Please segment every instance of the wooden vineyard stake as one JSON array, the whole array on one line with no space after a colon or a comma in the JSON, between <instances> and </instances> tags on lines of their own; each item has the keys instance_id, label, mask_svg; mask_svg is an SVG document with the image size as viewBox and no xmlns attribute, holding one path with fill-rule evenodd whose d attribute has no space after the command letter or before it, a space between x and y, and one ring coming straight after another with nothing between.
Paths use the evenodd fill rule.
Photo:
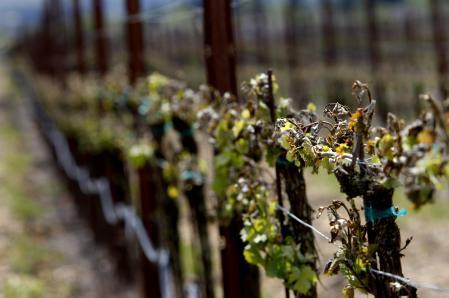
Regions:
<instances>
[{"instance_id":1,"label":"wooden vineyard stake","mask_svg":"<svg viewBox=\"0 0 449 298\"><path fill-rule=\"evenodd\" d=\"M449 84L448 80L449 70L449 63L445 44L446 40L446 36L445 24L444 19L442 15L443 9L442 4L440 0L429 0L430 2L431 17L433 29L433 37L435 52L435 57L437 65L438 79L439 87L442 99L446 99L449 95Z\"/></svg>"},{"instance_id":2,"label":"wooden vineyard stake","mask_svg":"<svg viewBox=\"0 0 449 298\"><path fill-rule=\"evenodd\" d=\"M73 9L74 29L75 40L76 58L76 67L78 72L82 75L86 73L85 50L85 44L83 27L82 22L82 14L80 8L80 0L72 0Z\"/></svg>"},{"instance_id":3,"label":"wooden vineyard stake","mask_svg":"<svg viewBox=\"0 0 449 298\"><path fill-rule=\"evenodd\" d=\"M95 54L96 66L97 70L100 75L105 75L108 69L108 54L106 33L104 24L103 5L103 0L92 0L93 2L94 23L95 31Z\"/></svg>"},{"instance_id":4,"label":"wooden vineyard stake","mask_svg":"<svg viewBox=\"0 0 449 298\"><path fill-rule=\"evenodd\" d=\"M126 0L127 14L127 21L126 25L127 29L128 59L128 66L129 80L131 84L134 84L139 77L143 76L145 72L144 61L143 57L144 55L144 50L143 27L142 22L139 18L140 8L140 0Z\"/></svg>"},{"instance_id":5,"label":"wooden vineyard stake","mask_svg":"<svg viewBox=\"0 0 449 298\"><path fill-rule=\"evenodd\" d=\"M237 95L236 77L235 50L232 22L231 9L229 0L207 0L203 2L204 10L204 50L206 62L207 78L207 82L213 87L221 93L230 92ZM221 261L223 281L224 298L251 298L260 296L260 288L259 275L257 267L249 265L245 260L243 256L243 244L239 234L242 227L242 223L240 218L234 217L230 224L220 226L220 235L224 242L221 252Z\"/></svg>"}]
</instances>

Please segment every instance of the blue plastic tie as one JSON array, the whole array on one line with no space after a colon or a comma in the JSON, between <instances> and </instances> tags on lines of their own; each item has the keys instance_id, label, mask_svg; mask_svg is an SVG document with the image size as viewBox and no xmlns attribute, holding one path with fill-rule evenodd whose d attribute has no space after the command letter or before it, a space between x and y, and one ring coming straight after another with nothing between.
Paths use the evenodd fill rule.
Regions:
<instances>
[{"instance_id":1,"label":"blue plastic tie","mask_svg":"<svg viewBox=\"0 0 449 298\"><path fill-rule=\"evenodd\" d=\"M191 180L196 182L194 183L202 183L203 179L203 175L200 172L191 170L184 170L181 174L181 178L184 180Z\"/></svg>"},{"instance_id":2,"label":"blue plastic tie","mask_svg":"<svg viewBox=\"0 0 449 298\"><path fill-rule=\"evenodd\" d=\"M164 130L167 131L173 128L173 123L170 121L166 121L164 125Z\"/></svg>"},{"instance_id":3,"label":"blue plastic tie","mask_svg":"<svg viewBox=\"0 0 449 298\"><path fill-rule=\"evenodd\" d=\"M148 97L144 97L141 104L138 109L139 114L143 116L147 114L149 111L151 107L151 103Z\"/></svg>"},{"instance_id":4,"label":"blue plastic tie","mask_svg":"<svg viewBox=\"0 0 449 298\"><path fill-rule=\"evenodd\" d=\"M277 157L276 163L277 165L282 166L293 166L294 164L295 163L288 161L286 158L280 157L278 159Z\"/></svg>"},{"instance_id":5,"label":"blue plastic tie","mask_svg":"<svg viewBox=\"0 0 449 298\"><path fill-rule=\"evenodd\" d=\"M192 128L188 128L186 129L185 129L179 132L180 136L184 138L188 138L193 137L193 130Z\"/></svg>"},{"instance_id":6,"label":"blue plastic tie","mask_svg":"<svg viewBox=\"0 0 449 298\"><path fill-rule=\"evenodd\" d=\"M399 217L406 216L408 213L406 209L404 208L398 209L393 206L389 208L384 210L377 210L371 207L365 207L365 217L367 222L373 222L379 219L393 217Z\"/></svg>"},{"instance_id":7,"label":"blue plastic tie","mask_svg":"<svg viewBox=\"0 0 449 298\"><path fill-rule=\"evenodd\" d=\"M165 124L163 125L156 125L151 127L151 131L154 136L156 137L160 137L164 136L167 131L167 125Z\"/></svg>"}]
</instances>

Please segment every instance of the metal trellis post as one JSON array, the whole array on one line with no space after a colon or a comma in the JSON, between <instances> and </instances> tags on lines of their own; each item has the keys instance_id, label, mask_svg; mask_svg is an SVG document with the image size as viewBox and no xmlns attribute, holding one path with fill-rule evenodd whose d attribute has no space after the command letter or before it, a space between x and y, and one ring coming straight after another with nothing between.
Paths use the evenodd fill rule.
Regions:
<instances>
[{"instance_id":1,"label":"metal trellis post","mask_svg":"<svg viewBox=\"0 0 449 298\"><path fill-rule=\"evenodd\" d=\"M159 239L156 216L158 207L157 204L157 199L154 191L155 187L152 175L154 172L151 166L148 163L138 170L139 188L139 199L140 215L144 224L147 234L152 241L156 248L158 247ZM142 251L140 252L141 258L142 282L142 288L141 297L146 298L161 298L160 278L157 264L151 262L147 259Z\"/></svg>"},{"instance_id":2,"label":"metal trellis post","mask_svg":"<svg viewBox=\"0 0 449 298\"><path fill-rule=\"evenodd\" d=\"M77 71L81 74L85 74L86 70L85 55L85 45L83 28L82 21L82 14L80 8L80 0L73 0L72 4L73 6L73 11L74 27L75 33L74 31L75 39L76 57Z\"/></svg>"},{"instance_id":3,"label":"metal trellis post","mask_svg":"<svg viewBox=\"0 0 449 298\"><path fill-rule=\"evenodd\" d=\"M106 33L104 24L103 7L103 0L93 0L94 25L95 29L95 55L97 71L98 71L100 75L105 75L107 71L108 67L108 52L106 43L107 43Z\"/></svg>"},{"instance_id":4,"label":"metal trellis post","mask_svg":"<svg viewBox=\"0 0 449 298\"><path fill-rule=\"evenodd\" d=\"M444 11L440 0L430 0L431 17L432 21L433 31L433 35L435 51L435 57L437 61L437 67L439 86L440 92L445 100L449 95L449 85L448 81L449 67L449 63L445 43L445 28L444 19L442 15L443 11Z\"/></svg>"},{"instance_id":5,"label":"metal trellis post","mask_svg":"<svg viewBox=\"0 0 449 298\"><path fill-rule=\"evenodd\" d=\"M376 13L376 0L365 0L364 6L366 15L366 20L368 42L369 60L370 58L371 71L374 78L375 85L374 86L375 95L377 99L377 106L378 104L380 118L385 122L386 122L388 111L388 104L386 100L385 93L385 87L384 83L380 80L379 71L379 66L381 65L382 61L380 45L379 32Z\"/></svg>"},{"instance_id":6,"label":"metal trellis post","mask_svg":"<svg viewBox=\"0 0 449 298\"><path fill-rule=\"evenodd\" d=\"M127 28L128 58L128 64L129 80L131 84L134 84L139 77L143 75L145 71L143 58L144 52L144 48L143 29L142 22L139 18L140 8L140 0L126 0L127 16L127 20L126 24Z\"/></svg>"},{"instance_id":7,"label":"metal trellis post","mask_svg":"<svg viewBox=\"0 0 449 298\"><path fill-rule=\"evenodd\" d=\"M230 0L203 0L204 14L204 38L205 46L204 51L206 63L207 77L207 82L221 93L230 92L235 95L237 94L235 57L236 53L233 32ZM221 261L223 281L224 298L251 298L260 296L259 276L257 268L248 264L244 259L243 254L243 244L239 235L242 223L240 218L235 217L229 225L225 226L220 226L220 235L224 241L224 245L221 251Z\"/></svg>"}]
</instances>

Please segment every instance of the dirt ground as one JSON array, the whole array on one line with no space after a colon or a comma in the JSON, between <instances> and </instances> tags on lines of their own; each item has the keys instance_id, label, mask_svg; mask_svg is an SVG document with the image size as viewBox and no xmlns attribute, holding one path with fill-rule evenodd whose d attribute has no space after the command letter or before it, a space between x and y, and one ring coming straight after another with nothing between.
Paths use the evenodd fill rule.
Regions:
<instances>
[{"instance_id":1,"label":"dirt ground","mask_svg":"<svg viewBox=\"0 0 449 298\"><path fill-rule=\"evenodd\" d=\"M9 298L62 298L66 297L95 298L101 297L126 298L137 297L134 285L123 282L116 277L110 257L104 248L95 245L91 232L76 212L70 196L60 180L48 153L25 107L24 101L17 93L12 94L5 68L0 66L0 297Z\"/></svg>"},{"instance_id":2,"label":"dirt ground","mask_svg":"<svg viewBox=\"0 0 449 298\"><path fill-rule=\"evenodd\" d=\"M137 297L136 285L123 282L115 276L111 260L106 251L94 243L89 229L79 217L72 203L71 197L65 189L41 140L20 96L11 93L11 87L5 68L0 68L0 292L0 297L10 298L23 297L78 297L82 298L99 297ZM449 239L446 235L448 226L449 203L447 192L441 192L434 204L418 212L410 212L408 216L398 219L403 239L413 236L413 241L406 250L403 262L405 275L415 282L430 283L443 287L449 287L449 254ZM315 208L333 199L339 198L337 183L329 176L316 176L308 175L309 184L308 191L311 203ZM321 276L319 288L320 297L341 297L340 291L344 284L342 278ZM265 277L263 281L263 298L284 297L282 283ZM318 237L317 241L322 265L330 258L335 247ZM449 297L449 293L419 289L420 297ZM316 227L325 233L328 229L325 217L315 221ZM399 194L396 202L402 207L408 207L405 199ZM358 297L367 297L360 293Z\"/></svg>"}]
</instances>

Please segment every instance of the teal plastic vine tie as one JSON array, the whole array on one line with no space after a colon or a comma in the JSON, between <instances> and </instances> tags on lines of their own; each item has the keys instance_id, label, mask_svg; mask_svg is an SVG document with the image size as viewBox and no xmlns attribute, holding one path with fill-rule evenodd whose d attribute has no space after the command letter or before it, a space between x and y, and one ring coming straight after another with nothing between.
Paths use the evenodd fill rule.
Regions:
<instances>
[{"instance_id":1,"label":"teal plastic vine tie","mask_svg":"<svg viewBox=\"0 0 449 298\"><path fill-rule=\"evenodd\" d=\"M170 121L166 121L164 125L164 133L169 130L173 128L173 123Z\"/></svg>"},{"instance_id":2,"label":"teal plastic vine tie","mask_svg":"<svg viewBox=\"0 0 449 298\"><path fill-rule=\"evenodd\" d=\"M146 115L149 111L151 107L151 102L149 98L150 97L145 96L144 98L143 96L142 102L138 108L138 111L141 116L142 116Z\"/></svg>"},{"instance_id":3,"label":"teal plastic vine tie","mask_svg":"<svg viewBox=\"0 0 449 298\"><path fill-rule=\"evenodd\" d=\"M365 217L367 222L373 222L379 219L391 217L399 217L406 216L408 213L406 209L405 208L397 209L397 208L393 206L389 208L384 210L377 210L371 207L365 207Z\"/></svg>"},{"instance_id":4,"label":"teal plastic vine tie","mask_svg":"<svg viewBox=\"0 0 449 298\"><path fill-rule=\"evenodd\" d=\"M188 138L193 137L194 133L192 128L188 128L186 129L185 129L179 132L180 136L184 138Z\"/></svg>"},{"instance_id":5,"label":"teal plastic vine tie","mask_svg":"<svg viewBox=\"0 0 449 298\"><path fill-rule=\"evenodd\" d=\"M165 127L151 127L151 131L154 136L159 137L163 136L165 133Z\"/></svg>"},{"instance_id":6,"label":"teal plastic vine tie","mask_svg":"<svg viewBox=\"0 0 449 298\"><path fill-rule=\"evenodd\" d=\"M197 184L201 184L203 181L203 176L200 172L192 170L184 170L181 174L181 179L186 180L191 180L195 182Z\"/></svg>"},{"instance_id":7,"label":"teal plastic vine tie","mask_svg":"<svg viewBox=\"0 0 449 298\"><path fill-rule=\"evenodd\" d=\"M290 166L294 165L294 163L289 161L286 159L282 157L278 157L280 158L277 158L276 163L277 164L281 166Z\"/></svg>"}]
</instances>

